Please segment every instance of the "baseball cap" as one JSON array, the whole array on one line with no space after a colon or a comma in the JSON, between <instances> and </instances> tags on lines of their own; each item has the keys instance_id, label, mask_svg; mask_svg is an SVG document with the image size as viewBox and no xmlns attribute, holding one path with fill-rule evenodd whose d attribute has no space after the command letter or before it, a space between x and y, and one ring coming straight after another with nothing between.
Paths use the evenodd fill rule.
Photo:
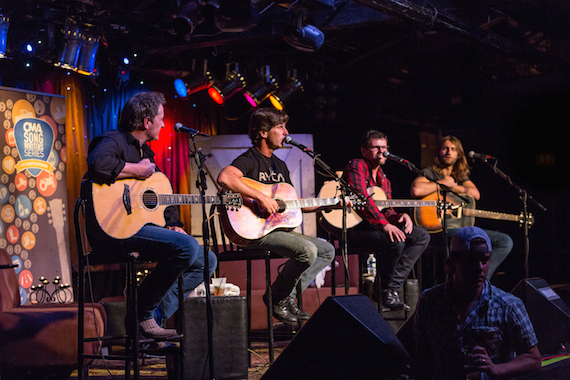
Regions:
<instances>
[{"instance_id":1,"label":"baseball cap","mask_svg":"<svg viewBox=\"0 0 570 380\"><path fill-rule=\"evenodd\" d=\"M491 242L488 236L484 230L478 227L463 227L453 237L451 241L450 250L452 252L459 252L470 251L484 253L490 252L492 248Z\"/></svg>"}]
</instances>

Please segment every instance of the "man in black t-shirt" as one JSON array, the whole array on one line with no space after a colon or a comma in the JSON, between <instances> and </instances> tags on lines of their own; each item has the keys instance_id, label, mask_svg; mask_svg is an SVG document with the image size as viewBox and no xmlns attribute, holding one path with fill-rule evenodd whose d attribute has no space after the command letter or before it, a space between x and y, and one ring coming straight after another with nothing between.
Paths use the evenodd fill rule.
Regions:
<instances>
[{"instance_id":1,"label":"man in black t-shirt","mask_svg":"<svg viewBox=\"0 0 570 380\"><path fill-rule=\"evenodd\" d=\"M272 153L282 147L283 139L289 134L286 125L289 118L285 112L270 108L260 108L253 113L249 122L249 135L254 146L238 157L228 166L223 169L218 178L218 183L225 189L240 193L245 197L255 200L261 208L271 214L279 212L279 206L275 199L246 183L242 178L248 178L264 184L286 183L291 185L289 171L285 163ZM274 316L285 324L296 325L299 319L306 320L311 316L300 309L295 301L296 295L296 286L299 282L301 291L308 287L319 272L331 262L336 254L334 248L330 243L291 231L274 230L245 247L267 249L286 257L290 257L272 285L273 311ZM318 210L315 208L305 208L304 212ZM268 307L267 294L264 294L264 301Z\"/></svg>"}]
</instances>

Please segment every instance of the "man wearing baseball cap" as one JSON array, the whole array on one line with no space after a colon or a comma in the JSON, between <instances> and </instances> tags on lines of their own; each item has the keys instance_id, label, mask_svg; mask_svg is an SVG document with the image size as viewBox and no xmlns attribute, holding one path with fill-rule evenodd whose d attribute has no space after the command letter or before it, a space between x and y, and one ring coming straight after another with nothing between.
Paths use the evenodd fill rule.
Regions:
<instances>
[{"instance_id":1,"label":"man wearing baseball cap","mask_svg":"<svg viewBox=\"0 0 570 380\"><path fill-rule=\"evenodd\" d=\"M421 295L417 305L414 323L414 334L416 342L416 351L414 359L415 379L481 379L510 378L538 371L541 365L541 358L537 346L538 341L524 305L520 299L490 284L487 278L492 247L489 237L480 227L466 227L459 230L451 240L450 255L446 262L446 268L449 274L449 281L426 290Z\"/></svg>"}]
</instances>

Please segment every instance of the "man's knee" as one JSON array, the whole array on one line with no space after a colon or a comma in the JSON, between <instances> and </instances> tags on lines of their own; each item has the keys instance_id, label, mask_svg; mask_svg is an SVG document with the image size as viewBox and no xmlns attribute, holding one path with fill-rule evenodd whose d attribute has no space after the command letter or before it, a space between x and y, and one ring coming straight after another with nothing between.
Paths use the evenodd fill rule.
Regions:
<instances>
[{"instance_id":1,"label":"man's knee","mask_svg":"<svg viewBox=\"0 0 570 380\"><path fill-rule=\"evenodd\" d=\"M318 248L314 245L304 244L306 245L301 246L297 252L295 258L298 262L307 266L308 267L313 264L316 259L318 255Z\"/></svg>"}]
</instances>

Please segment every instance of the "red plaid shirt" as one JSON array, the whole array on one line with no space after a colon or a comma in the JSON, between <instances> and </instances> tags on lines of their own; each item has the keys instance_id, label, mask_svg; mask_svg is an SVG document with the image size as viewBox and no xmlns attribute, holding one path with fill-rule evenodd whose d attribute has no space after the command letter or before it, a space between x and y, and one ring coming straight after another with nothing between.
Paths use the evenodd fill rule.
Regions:
<instances>
[{"instance_id":1,"label":"red plaid shirt","mask_svg":"<svg viewBox=\"0 0 570 380\"><path fill-rule=\"evenodd\" d=\"M343 175L344 179L357 191L361 194L367 195L367 188L376 186L382 189L388 199L392 199L392 192L391 183L384 173L381 167L377 171L377 181L372 177L371 170L367 162L363 159L355 159L350 161L347 165ZM391 223L396 223L400 216L393 208L390 208L380 211L371 197L364 208L357 209L357 213L366 221L377 229Z\"/></svg>"}]
</instances>

